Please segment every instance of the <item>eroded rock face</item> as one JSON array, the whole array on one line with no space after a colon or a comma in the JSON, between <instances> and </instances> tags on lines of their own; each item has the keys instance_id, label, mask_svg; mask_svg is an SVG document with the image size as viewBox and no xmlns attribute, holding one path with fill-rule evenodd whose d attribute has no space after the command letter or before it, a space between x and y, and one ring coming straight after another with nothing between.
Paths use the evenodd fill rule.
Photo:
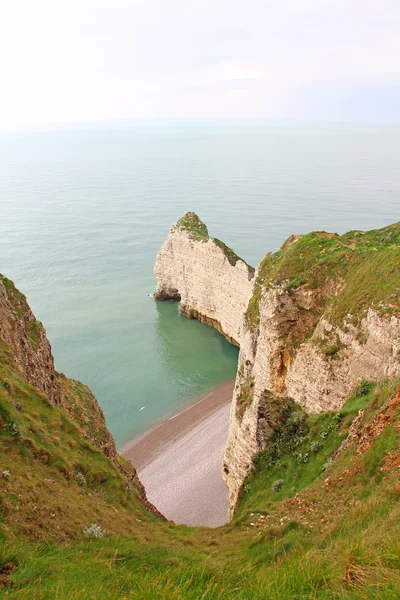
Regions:
<instances>
[{"instance_id":1,"label":"eroded rock face","mask_svg":"<svg viewBox=\"0 0 400 600\"><path fill-rule=\"evenodd\" d=\"M309 413L317 413L340 408L363 380L367 379L375 381L400 375L400 319L394 316L381 318L376 311L370 310L357 327L343 321L342 327L332 325L323 313L319 318L313 334L297 347L292 342L300 323L306 302L300 291L292 295L281 289L269 289L263 294L260 304L260 319L258 327L251 330L244 325L241 341L238 370L230 417L229 435L224 459L223 472L229 487L232 514L237 503L241 485L251 469L253 456L266 448L267 443L277 427L288 397L292 398ZM275 411L265 420L265 394L274 400ZM308 311L318 316L318 307L308 292ZM246 384L251 381L251 392L246 400Z\"/></svg>"},{"instance_id":2,"label":"eroded rock face","mask_svg":"<svg viewBox=\"0 0 400 600\"><path fill-rule=\"evenodd\" d=\"M61 404L61 392L56 380L52 351L43 326L34 316L23 294L19 292L11 281L0 275L0 339L8 346L12 353L17 368L25 379L31 384L47 395L50 400L56 404Z\"/></svg>"},{"instance_id":3,"label":"eroded rock face","mask_svg":"<svg viewBox=\"0 0 400 600\"><path fill-rule=\"evenodd\" d=\"M192 213L188 213L181 220L173 224L167 238L158 253L154 269L157 280L155 299L160 300L170 299L181 300L181 312L190 318L196 318L214 327L234 345L239 345L240 329L243 314L246 309L252 287L253 269L220 242L208 236L207 230L200 220L196 221L202 228L197 231L189 228L194 218L199 219Z\"/></svg>"},{"instance_id":4,"label":"eroded rock face","mask_svg":"<svg viewBox=\"0 0 400 600\"><path fill-rule=\"evenodd\" d=\"M244 319L243 324L238 369L230 417L229 435L224 458L223 473L230 490L230 499L232 513L236 505L240 488L252 465L252 457L264 448L280 423L282 414L286 406L286 376L290 358L285 344L290 332L295 325L299 310L293 298L277 287L270 290L260 299L260 322L256 328L248 328Z\"/></svg>"},{"instance_id":5,"label":"eroded rock face","mask_svg":"<svg viewBox=\"0 0 400 600\"><path fill-rule=\"evenodd\" d=\"M363 379L374 381L394 377L400 374L399 354L400 350L400 319L395 316L383 318L375 311L370 309L357 328L345 321L339 326L332 325L326 318L322 317L310 341L301 345L288 370L286 381L287 394L292 397L311 414L340 408ZM332 349L336 352L331 356L325 354L319 340L328 338L336 341Z\"/></svg>"}]
</instances>

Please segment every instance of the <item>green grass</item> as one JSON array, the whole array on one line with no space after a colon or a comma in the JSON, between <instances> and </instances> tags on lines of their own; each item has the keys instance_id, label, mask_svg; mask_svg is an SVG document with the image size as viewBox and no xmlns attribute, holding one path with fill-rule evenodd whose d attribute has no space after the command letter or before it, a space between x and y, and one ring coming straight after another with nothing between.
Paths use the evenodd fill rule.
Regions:
<instances>
[{"instance_id":1,"label":"green grass","mask_svg":"<svg viewBox=\"0 0 400 600\"><path fill-rule=\"evenodd\" d=\"M206 226L197 215L193 212L187 212L183 217L178 220L177 224L178 228L185 230L189 232L197 239L201 241L208 241L209 237L208 230Z\"/></svg>"},{"instance_id":2,"label":"green grass","mask_svg":"<svg viewBox=\"0 0 400 600\"><path fill-rule=\"evenodd\" d=\"M297 241L274 254L268 254L260 264L258 275L255 285L254 294L249 303L246 315L247 326L251 329L257 326L259 321L259 305L263 292L271 286L282 286L284 290L290 293L300 287L317 290L326 295L332 284L337 286L338 293L333 296L327 308L327 313L333 322L341 322L346 314L350 314L354 323L358 323L365 314L368 308L375 308L385 315L398 314L400 295L400 273L398 266L400 259L400 222L382 229L365 232L350 232L342 236L320 233L311 233L303 236Z\"/></svg>"},{"instance_id":3,"label":"green grass","mask_svg":"<svg viewBox=\"0 0 400 600\"><path fill-rule=\"evenodd\" d=\"M43 330L43 324L39 321L36 320L32 322L27 322L26 326L28 339L34 351L37 351L39 347L41 333Z\"/></svg>"},{"instance_id":4,"label":"green grass","mask_svg":"<svg viewBox=\"0 0 400 600\"><path fill-rule=\"evenodd\" d=\"M13 282L0 273L0 282L4 285L9 303L12 309L19 318L24 320L27 338L33 350L36 351L39 346L40 340L44 330L42 323L34 319L31 314L29 318L25 317L30 313L25 295L20 292L15 286Z\"/></svg>"},{"instance_id":5,"label":"green grass","mask_svg":"<svg viewBox=\"0 0 400 600\"><path fill-rule=\"evenodd\" d=\"M16 313L20 317L24 314L27 304L25 295L23 294L17 289L12 281L4 276L5 275L0 274L0 282L3 284L7 294L7 296L11 306Z\"/></svg>"},{"instance_id":6,"label":"green grass","mask_svg":"<svg viewBox=\"0 0 400 600\"><path fill-rule=\"evenodd\" d=\"M363 426L376 422L388 400L392 398L398 382L376 385L365 382L340 412L309 417L292 404L287 412L285 423L273 442L275 449L269 456L271 466L266 469L267 453L258 457L256 470L249 481L251 488L243 498L233 523L216 530L183 527L160 521L146 512L134 498L121 502L122 489L118 489L119 474L109 472L106 480L89 483L86 490L70 479L60 479L54 466L39 463L26 454L23 464L18 461L16 449L28 432L25 421L34 418L38 429L51 427L41 439L51 453L55 452L53 437L63 422L64 438L60 452L69 461L75 461L80 451L85 451L87 472L114 468L101 453L80 441L75 424L60 416L61 411L27 388L24 412L20 414L21 439L7 441L12 482L2 483L0 538L0 582L2 567L11 562L16 568L7 578L7 587L0 588L0 597L24 599L188 599L280 600L396 599L400 588L400 488L397 470L384 470L389 451L392 456L400 453L397 428L400 416L396 407L391 419L362 455L351 446L323 472L323 464L339 445L358 410L363 407ZM103 539L86 541L81 532L88 521L102 524L106 534ZM37 486L36 510L30 505L30 531L24 524L24 506L35 482ZM7 400L2 397L2 419L18 418ZM273 482L280 478L285 484L276 492L272 491ZM2 445L9 434L2 429L0 439ZM312 443L322 442L317 451L311 451ZM29 402L38 403L36 412L29 409ZM300 460L299 455L309 452L308 461ZM13 379L13 395L19 382ZM47 517L46 525L38 511ZM61 513L68 510L68 521ZM59 508L53 506L53 495ZM64 535L70 527L71 535Z\"/></svg>"},{"instance_id":7,"label":"green grass","mask_svg":"<svg viewBox=\"0 0 400 600\"><path fill-rule=\"evenodd\" d=\"M108 430L101 410L96 399L89 388L79 381L67 378L62 374L57 374L57 380L62 389L63 397L63 409L70 417L74 423L78 425L84 437L97 447L110 450L115 446L111 435Z\"/></svg>"},{"instance_id":8,"label":"green grass","mask_svg":"<svg viewBox=\"0 0 400 600\"><path fill-rule=\"evenodd\" d=\"M246 264L251 275L254 273L254 268L247 264L242 258L237 255L233 249L229 247L223 242L216 238L212 238L209 236L207 227L194 212L187 212L182 218L178 220L177 225L179 228L189 232L193 238L199 241L206 242L210 239L222 250L228 261L234 267L239 260Z\"/></svg>"},{"instance_id":9,"label":"green grass","mask_svg":"<svg viewBox=\"0 0 400 600\"><path fill-rule=\"evenodd\" d=\"M9 470L11 474L8 481L0 480L0 496L3 513L7 515L8 527L17 527L26 534L41 539L72 539L81 536L82 529L97 517L109 531L123 531L125 526L122 521L115 521L116 511L129 512L125 517L128 528L135 522L135 514L143 515L147 519L151 516L140 504L140 494L128 484L124 471L119 472L101 450L85 440L84 432L79 425L70 420L62 409L53 405L43 394L25 382L15 370L11 355L4 345L0 343L0 471ZM77 484L75 477L78 472L83 473L88 484L83 488ZM21 405L22 411L17 410L15 403ZM16 502L19 510L14 510Z\"/></svg>"},{"instance_id":10,"label":"green grass","mask_svg":"<svg viewBox=\"0 0 400 600\"><path fill-rule=\"evenodd\" d=\"M212 238L214 242L218 247L222 249L229 262L232 266L235 266L238 260L242 260L235 252L232 248L230 248L220 240L216 238Z\"/></svg>"}]
</instances>

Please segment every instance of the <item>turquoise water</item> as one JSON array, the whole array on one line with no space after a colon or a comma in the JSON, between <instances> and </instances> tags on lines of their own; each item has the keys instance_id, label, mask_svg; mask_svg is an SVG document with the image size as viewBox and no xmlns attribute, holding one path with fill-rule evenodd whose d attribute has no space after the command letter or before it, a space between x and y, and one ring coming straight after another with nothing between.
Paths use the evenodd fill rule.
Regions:
<instances>
[{"instance_id":1,"label":"turquoise water","mask_svg":"<svg viewBox=\"0 0 400 600\"><path fill-rule=\"evenodd\" d=\"M57 369L87 383L97 396L106 416L107 422L119 446L186 402L235 375L237 352L217 332L200 323L180 317L175 303L156 303L147 295L156 289L152 270L157 250L166 237L170 224L188 210L195 210L207 224L211 234L224 240L254 266L268 250L276 250L289 235L315 229L342 232L353 228L368 229L400 220L400 128L222 126L212 125L176 127L172 126L109 128L31 133L0 136L0 271L12 279L26 295L38 318L44 322L53 347Z\"/></svg>"}]
</instances>

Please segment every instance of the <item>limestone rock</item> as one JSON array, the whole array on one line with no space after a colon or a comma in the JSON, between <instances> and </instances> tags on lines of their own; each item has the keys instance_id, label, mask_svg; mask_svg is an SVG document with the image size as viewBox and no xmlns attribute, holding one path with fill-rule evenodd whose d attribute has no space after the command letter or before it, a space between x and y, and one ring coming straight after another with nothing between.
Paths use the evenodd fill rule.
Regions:
<instances>
[{"instance_id":1,"label":"limestone rock","mask_svg":"<svg viewBox=\"0 0 400 600\"><path fill-rule=\"evenodd\" d=\"M255 454L265 449L269 438L279 424L279 413L268 423L270 434L259 436L262 408L266 391L273 395L276 403L285 408L287 396L292 398L310 414L339 409L364 379L375 381L400 375L400 364L398 359L400 350L400 319L394 316L383 318L371 308L358 327L343 323L344 331L339 327L333 325L322 315L313 335L297 348L291 346L290 335L298 325L296 318L299 307L286 291L267 290L261 299L259 327L254 330L243 329L236 382L230 416L229 434L223 464L223 473L230 489L231 515L236 505L241 486L252 467L252 459ZM340 342L333 355L326 354L319 341L328 335ZM243 382L250 378L253 382L252 393L244 409L240 410Z\"/></svg>"},{"instance_id":2,"label":"limestone rock","mask_svg":"<svg viewBox=\"0 0 400 600\"><path fill-rule=\"evenodd\" d=\"M157 280L155 298L159 300L169 299L180 300L182 313L188 317L198 319L214 327L235 345L239 345L241 321L251 293L254 270L219 240L209 237L206 227L194 213L188 213L172 226L168 236L158 253L154 269Z\"/></svg>"}]
</instances>

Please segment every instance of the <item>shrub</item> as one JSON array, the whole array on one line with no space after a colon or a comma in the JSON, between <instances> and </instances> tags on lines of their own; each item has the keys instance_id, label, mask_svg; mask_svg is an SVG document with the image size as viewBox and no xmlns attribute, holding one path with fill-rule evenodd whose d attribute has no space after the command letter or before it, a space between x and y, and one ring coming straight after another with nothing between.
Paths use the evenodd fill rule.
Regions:
<instances>
[{"instance_id":1,"label":"shrub","mask_svg":"<svg viewBox=\"0 0 400 600\"><path fill-rule=\"evenodd\" d=\"M248 494L250 492L251 488L251 484L249 483L245 483L243 486L243 492L244 494Z\"/></svg>"},{"instance_id":2,"label":"shrub","mask_svg":"<svg viewBox=\"0 0 400 600\"><path fill-rule=\"evenodd\" d=\"M8 426L8 430L11 434L11 435L15 436L19 434L19 427L17 423L13 422L10 422Z\"/></svg>"},{"instance_id":3,"label":"shrub","mask_svg":"<svg viewBox=\"0 0 400 600\"><path fill-rule=\"evenodd\" d=\"M306 424L307 416L303 412L297 411L291 411L287 419L286 423L286 427L289 434L294 435L303 435L307 430Z\"/></svg>"},{"instance_id":4,"label":"shrub","mask_svg":"<svg viewBox=\"0 0 400 600\"><path fill-rule=\"evenodd\" d=\"M102 527L96 524L92 524L89 526L83 531L85 538L90 539L100 539L104 537L104 533Z\"/></svg>"},{"instance_id":5,"label":"shrub","mask_svg":"<svg viewBox=\"0 0 400 600\"><path fill-rule=\"evenodd\" d=\"M368 395L371 391L373 387L373 383L366 380L363 380L358 388L355 393L356 398L357 397L362 397Z\"/></svg>"},{"instance_id":6,"label":"shrub","mask_svg":"<svg viewBox=\"0 0 400 600\"><path fill-rule=\"evenodd\" d=\"M317 454L320 449L321 449L322 445L318 440L311 442L310 449L312 454Z\"/></svg>"},{"instance_id":7,"label":"shrub","mask_svg":"<svg viewBox=\"0 0 400 600\"><path fill-rule=\"evenodd\" d=\"M323 466L322 469L322 471L326 471L327 468L332 465L333 461L331 457L330 457Z\"/></svg>"},{"instance_id":8,"label":"shrub","mask_svg":"<svg viewBox=\"0 0 400 600\"><path fill-rule=\"evenodd\" d=\"M76 475L76 482L81 486L86 486L86 479L82 472L78 472Z\"/></svg>"},{"instance_id":9,"label":"shrub","mask_svg":"<svg viewBox=\"0 0 400 600\"><path fill-rule=\"evenodd\" d=\"M284 484L284 480L282 479L277 479L273 484L271 489L272 493L276 493L282 488Z\"/></svg>"},{"instance_id":10,"label":"shrub","mask_svg":"<svg viewBox=\"0 0 400 600\"><path fill-rule=\"evenodd\" d=\"M340 346L336 344L331 344L322 349L323 354L326 356L330 357L334 357L340 350Z\"/></svg>"},{"instance_id":11,"label":"shrub","mask_svg":"<svg viewBox=\"0 0 400 600\"><path fill-rule=\"evenodd\" d=\"M303 453L301 452L297 452L294 454L296 462L298 465L305 464L309 462L309 453L307 452Z\"/></svg>"}]
</instances>

